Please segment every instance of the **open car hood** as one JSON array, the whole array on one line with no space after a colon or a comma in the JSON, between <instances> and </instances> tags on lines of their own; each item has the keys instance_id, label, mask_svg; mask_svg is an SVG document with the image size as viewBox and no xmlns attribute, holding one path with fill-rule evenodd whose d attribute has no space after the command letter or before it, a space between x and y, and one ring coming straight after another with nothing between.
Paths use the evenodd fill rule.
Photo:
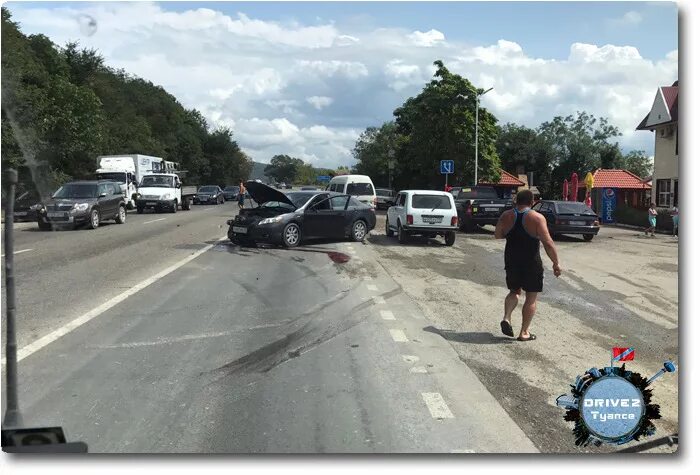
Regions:
<instances>
[{"instance_id":1,"label":"open car hood","mask_svg":"<svg viewBox=\"0 0 700 475\"><path fill-rule=\"evenodd\" d=\"M254 181L249 181L245 183L246 191L250 194L251 198L261 205L269 201L276 201L286 203L292 206L296 209L296 205L283 193L267 185Z\"/></svg>"}]
</instances>

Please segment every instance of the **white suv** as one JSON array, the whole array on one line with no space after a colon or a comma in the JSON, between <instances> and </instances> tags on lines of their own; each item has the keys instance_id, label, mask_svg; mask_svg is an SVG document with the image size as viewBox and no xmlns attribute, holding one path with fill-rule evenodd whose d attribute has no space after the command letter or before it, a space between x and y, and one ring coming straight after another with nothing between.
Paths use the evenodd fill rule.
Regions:
<instances>
[{"instance_id":1,"label":"white suv","mask_svg":"<svg viewBox=\"0 0 700 475\"><path fill-rule=\"evenodd\" d=\"M440 235L444 237L446 245L450 246L454 244L458 227L458 216L453 196L449 193L440 191L418 190L403 190L398 193L395 204L387 210L385 230L387 236L392 237L396 231L400 243L404 243L408 235L420 235L431 238Z\"/></svg>"}]
</instances>

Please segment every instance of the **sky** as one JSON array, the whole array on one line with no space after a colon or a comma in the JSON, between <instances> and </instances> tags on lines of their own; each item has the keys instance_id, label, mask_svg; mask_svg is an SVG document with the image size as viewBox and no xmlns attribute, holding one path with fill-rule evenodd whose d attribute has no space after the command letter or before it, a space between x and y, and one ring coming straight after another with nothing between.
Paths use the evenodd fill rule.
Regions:
<instances>
[{"instance_id":1,"label":"sky","mask_svg":"<svg viewBox=\"0 0 700 475\"><path fill-rule=\"evenodd\" d=\"M623 150L641 149L653 156L653 133L633 130L651 107L657 87L675 82L678 75L678 14L676 4L667 2L118 2L10 2L5 4L25 34L43 33L59 45L76 39L84 47L99 49L108 64L161 85L186 107L200 109L212 127L230 126L238 143L254 160L267 162L278 152L298 157L317 166L353 165L352 148L362 130L392 119L392 112L408 98L418 94L434 72L433 62L437 59L481 88L495 88L483 97L482 104L503 123L512 122L534 127L557 116L584 111L608 118L624 134L619 139Z\"/></svg>"}]
</instances>

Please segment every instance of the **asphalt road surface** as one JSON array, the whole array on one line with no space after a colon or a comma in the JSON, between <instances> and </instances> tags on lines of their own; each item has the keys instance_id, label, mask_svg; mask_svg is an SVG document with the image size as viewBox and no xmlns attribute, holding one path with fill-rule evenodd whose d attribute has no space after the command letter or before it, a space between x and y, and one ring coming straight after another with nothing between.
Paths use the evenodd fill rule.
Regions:
<instances>
[{"instance_id":1,"label":"asphalt road surface","mask_svg":"<svg viewBox=\"0 0 700 475\"><path fill-rule=\"evenodd\" d=\"M20 225L17 230L15 263L18 291L20 403L26 426L63 426L69 440L84 440L93 452L342 453L347 452L537 452L538 447L443 335L425 329L436 324L390 272L377 264L381 247L365 243L314 242L294 250L237 247L224 240L227 219L237 212L235 203L219 206L196 206L192 211L173 214L130 214L125 225L108 224L94 230L39 232L34 225Z\"/></svg>"}]
</instances>

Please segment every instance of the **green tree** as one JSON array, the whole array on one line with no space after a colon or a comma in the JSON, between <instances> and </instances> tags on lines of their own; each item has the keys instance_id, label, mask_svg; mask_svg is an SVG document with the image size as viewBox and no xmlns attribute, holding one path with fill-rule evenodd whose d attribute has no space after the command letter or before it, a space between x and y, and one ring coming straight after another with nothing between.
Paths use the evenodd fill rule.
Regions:
<instances>
[{"instance_id":1,"label":"green tree","mask_svg":"<svg viewBox=\"0 0 700 475\"><path fill-rule=\"evenodd\" d=\"M367 128L360 136L356 142L353 152L353 157L359 162L354 166L357 173L370 176L376 186L389 186L393 180L393 172L392 163L398 147L398 137L396 131L396 124L392 122L386 122L380 128L372 127Z\"/></svg>"},{"instance_id":2,"label":"green tree","mask_svg":"<svg viewBox=\"0 0 700 475\"><path fill-rule=\"evenodd\" d=\"M455 160L455 175L452 179L463 184L473 181L474 153L475 100L477 94L482 93L466 79L449 71L441 61L435 61L436 71L433 79L418 96L410 98L394 112L397 133L396 182L399 187L423 187L440 188L444 182L443 176L439 174L439 161L444 160ZM500 164L496 148L497 129L495 117L484 108L479 108L479 178L497 179Z\"/></svg>"},{"instance_id":3,"label":"green tree","mask_svg":"<svg viewBox=\"0 0 700 475\"><path fill-rule=\"evenodd\" d=\"M272 157L269 165L265 167L265 174L279 183L292 183L297 175L297 169L305 163L300 159L291 157L287 155L276 155Z\"/></svg>"},{"instance_id":4,"label":"green tree","mask_svg":"<svg viewBox=\"0 0 700 475\"><path fill-rule=\"evenodd\" d=\"M621 168L628 170L643 179L651 175L653 167L653 163L650 157L644 152L640 150L633 150L624 155L623 160L623 165Z\"/></svg>"}]
</instances>

